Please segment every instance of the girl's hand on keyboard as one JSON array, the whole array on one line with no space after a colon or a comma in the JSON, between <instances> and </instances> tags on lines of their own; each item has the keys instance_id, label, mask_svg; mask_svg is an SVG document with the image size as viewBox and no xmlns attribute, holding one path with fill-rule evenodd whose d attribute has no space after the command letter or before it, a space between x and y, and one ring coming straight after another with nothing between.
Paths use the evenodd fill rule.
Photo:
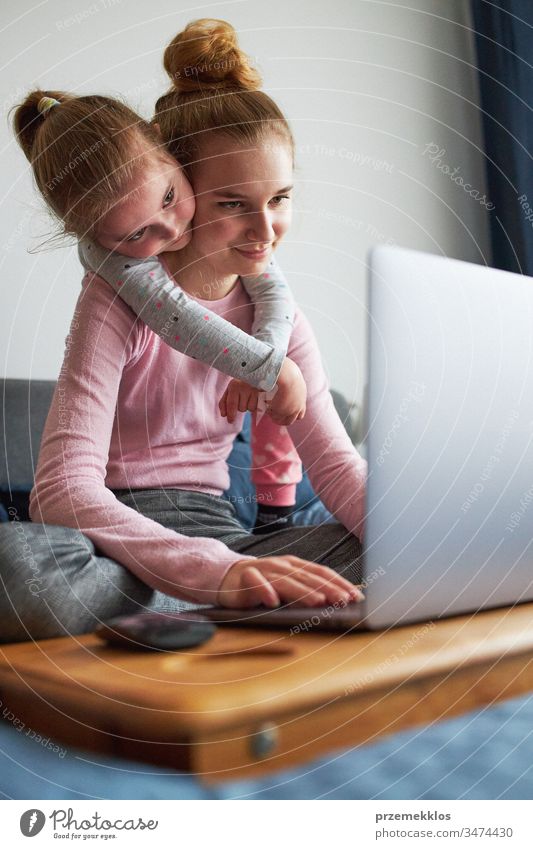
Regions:
<instances>
[{"instance_id":1,"label":"girl's hand on keyboard","mask_svg":"<svg viewBox=\"0 0 533 849\"><path fill-rule=\"evenodd\" d=\"M236 561L225 575L218 593L218 604L225 607L245 608L258 606L277 607L283 602L296 603L303 606L316 607L334 603L343 604L362 600L364 597L360 589L328 567L307 561L295 556L289 555L276 557L266 557Z\"/></svg>"}]
</instances>

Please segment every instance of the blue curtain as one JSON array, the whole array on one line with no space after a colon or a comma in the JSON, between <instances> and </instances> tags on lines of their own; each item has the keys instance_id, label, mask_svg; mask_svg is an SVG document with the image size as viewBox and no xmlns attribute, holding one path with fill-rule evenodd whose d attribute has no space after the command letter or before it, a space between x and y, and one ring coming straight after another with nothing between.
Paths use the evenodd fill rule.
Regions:
<instances>
[{"instance_id":1,"label":"blue curtain","mask_svg":"<svg viewBox=\"0 0 533 849\"><path fill-rule=\"evenodd\" d=\"M478 63L485 144L489 197L494 206L490 214L494 266L533 276L533 0L472 0L473 19Z\"/></svg>"}]
</instances>

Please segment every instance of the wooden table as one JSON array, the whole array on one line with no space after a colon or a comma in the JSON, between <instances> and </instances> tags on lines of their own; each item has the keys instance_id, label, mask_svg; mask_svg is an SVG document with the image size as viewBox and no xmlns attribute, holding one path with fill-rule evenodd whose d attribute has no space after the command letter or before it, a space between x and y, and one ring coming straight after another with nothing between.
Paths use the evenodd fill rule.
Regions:
<instances>
[{"instance_id":1,"label":"wooden table","mask_svg":"<svg viewBox=\"0 0 533 849\"><path fill-rule=\"evenodd\" d=\"M404 728L445 718L533 690L533 603L383 632L342 635L310 632L297 634L259 629L221 628L210 642L197 649L170 653L137 653L108 647L92 634L0 647L0 697L5 721L21 724L64 745L150 762L197 774L208 782L263 773L300 763L334 749L371 741Z\"/></svg>"}]
</instances>

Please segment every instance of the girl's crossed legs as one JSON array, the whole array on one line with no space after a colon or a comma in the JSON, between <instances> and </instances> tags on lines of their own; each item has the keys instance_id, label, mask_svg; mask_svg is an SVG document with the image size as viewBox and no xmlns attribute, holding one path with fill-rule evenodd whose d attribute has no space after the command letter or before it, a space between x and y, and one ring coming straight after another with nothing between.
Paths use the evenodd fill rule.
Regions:
<instances>
[{"instance_id":1,"label":"girl's crossed legs","mask_svg":"<svg viewBox=\"0 0 533 849\"><path fill-rule=\"evenodd\" d=\"M98 556L90 540L74 529L39 524L10 522L0 525L0 642L40 639L66 634L78 634L92 631L100 621L117 615L156 609L176 611L200 606L155 591L140 581L128 570L109 558ZM185 490L131 490L114 491L120 501L164 526L191 537L207 536L220 540L232 550L247 557L292 555L328 566L355 584L361 581L361 546L359 540L339 524L294 527L261 536L254 536L240 525L232 504L223 497Z\"/></svg>"},{"instance_id":2,"label":"girl's crossed legs","mask_svg":"<svg viewBox=\"0 0 533 849\"><path fill-rule=\"evenodd\" d=\"M355 584L361 581L361 543L339 523L310 526L298 526L259 536L254 535L242 527L232 504L223 497L187 490L159 489L155 490L121 490L113 492L118 500L164 526L184 535L194 537L211 537L224 543L233 551L251 557L292 555L328 566Z\"/></svg>"}]
</instances>

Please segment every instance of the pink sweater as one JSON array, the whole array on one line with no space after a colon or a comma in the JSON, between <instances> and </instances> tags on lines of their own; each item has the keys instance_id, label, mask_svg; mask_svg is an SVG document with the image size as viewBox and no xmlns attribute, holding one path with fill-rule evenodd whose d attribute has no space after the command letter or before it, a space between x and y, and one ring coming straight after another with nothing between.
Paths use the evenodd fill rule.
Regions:
<instances>
[{"instance_id":1,"label":"pink sweater","mask_svg":"<svg viewBox=\"0 0 533 849\"><path fill-rule=\"evenodd\" d=\"M30 507L32 521L77 528L89 537L103 554L125 565L145 583L168 594L203 603L216 603L217 591L227 570L242 557L216 539L187 537L167 529L117 501L110 489L138 489L177 488L220 495L230 484L226 460L242 424L242 415L231 426L220 416L217 404L229 380L225 375L168 347L123 303L100 277L87 275L78 301L66 345L65 357L44 432ZM306 318L298 311L288 354L301 368L309 392L305 419L290 427L290 434L318 495L345 527L361 537L363 525L366 464L353 447L333 407L316 342ZM239 281L227 297L203 304L244 330L251 331L254 308Z\"/></svg>"}]
</instances>

